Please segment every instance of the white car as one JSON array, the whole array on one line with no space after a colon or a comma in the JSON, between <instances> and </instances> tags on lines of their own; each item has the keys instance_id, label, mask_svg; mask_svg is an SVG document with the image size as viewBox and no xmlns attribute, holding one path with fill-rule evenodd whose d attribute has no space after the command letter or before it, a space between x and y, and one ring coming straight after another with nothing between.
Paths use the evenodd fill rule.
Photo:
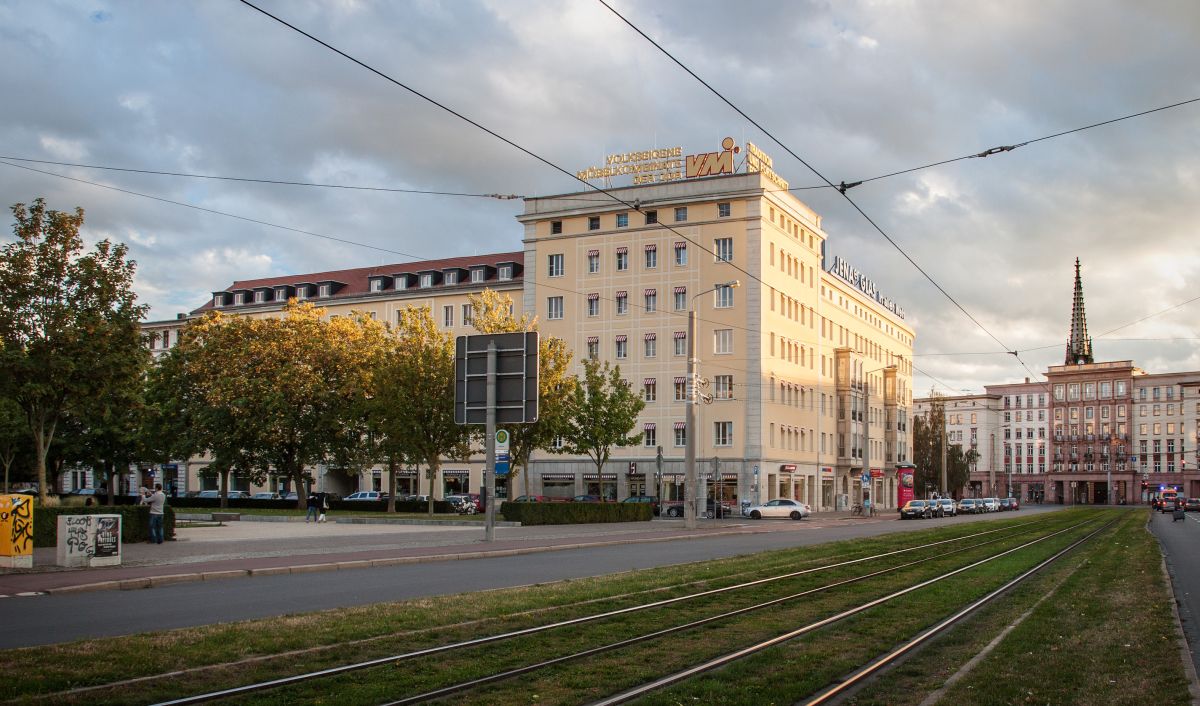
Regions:
<instances>
[{"instance_id":1,"label":"white car","mask_svg":"<svg viewBox=\"0 0 1200 706\"><path fill-rule=\"evenodd\" d=\"M745 514L752 519L775 518L786 518L798 520L811 516L811 506L792 499L780 498L771 500L764 504L747 508Z\"/></svg>"},{"instance_id":2,"label":"white car","mask_svg":"<svg viewBox=\"0 0 1200 706\"><path fill-rule=\"evenodd\" d=\"M275 492L258 492L253 495L252 499L259 500L275 500L280 499L280 495Z\"/></svg>"},{"instance_id":3,"label":"white car","mask_svg":"<svg viewBox=\"0 0 1200 706\"><path fill-rule=\"evenodd\" d=\"M351 494L344 499L348 501L376 501L386 499L387 495L377 491L360 491Z\"/></svg>"}]
</instances>

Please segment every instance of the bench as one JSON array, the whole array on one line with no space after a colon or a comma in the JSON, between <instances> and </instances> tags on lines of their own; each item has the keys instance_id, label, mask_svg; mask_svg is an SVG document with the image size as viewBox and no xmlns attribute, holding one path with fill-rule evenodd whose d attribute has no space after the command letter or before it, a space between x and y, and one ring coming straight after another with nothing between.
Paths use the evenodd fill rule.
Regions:
<instances>
[{"instance_id":1,"label":"bench","mask_svg":"<svg viewBox=\"0 0 1200 706\"><path fill-rule=\"evenodd\" d=\"M240 521L240 513L212 513L211 517L214 522L223 522Z\"/></svg>"}]
</instances>

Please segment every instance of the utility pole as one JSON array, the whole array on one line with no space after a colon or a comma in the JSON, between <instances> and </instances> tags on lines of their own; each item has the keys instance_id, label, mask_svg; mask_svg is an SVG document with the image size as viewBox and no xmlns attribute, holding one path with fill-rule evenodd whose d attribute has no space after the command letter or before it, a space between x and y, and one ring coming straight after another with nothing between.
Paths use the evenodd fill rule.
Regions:
<instances>
[{"instance_id":1,"label":"utility pole","mask_svg":"<svg viewBox=\"0 0 1200 706\"><path fill-rule=\"evenodd\" d=\"M941 494L948 494L948 487L947 446L946 416L943 406L943 415L941 427Z\"/></svg>"}]
</instances>

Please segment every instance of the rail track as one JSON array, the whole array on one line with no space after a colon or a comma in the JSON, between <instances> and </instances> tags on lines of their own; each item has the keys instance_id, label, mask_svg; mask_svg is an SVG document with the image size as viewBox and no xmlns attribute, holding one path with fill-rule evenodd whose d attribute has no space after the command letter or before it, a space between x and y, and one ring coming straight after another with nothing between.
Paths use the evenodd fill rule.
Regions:
<instances>
[{"instance_id":1,"label":"rail track","mask_svg":"<svg viewBox=\"0 0 1200 706\"><path fill-rule=\"evenodd\" d=\"M809 579L820 573L853 570L866 563L891 562L909 553L917 557L865 572L859 572L730 610L721 610L661 628L556 655L519 666L412 692L382 703L411 704L437 700L568 663L698 630L772 607L798 603L800 599L828 593L890 575L896 575L1018 539L1024 534L1041 533L1038 537L1012 547L997 547L998 551L980 559L969 557L968 563L952 570L943 570L933 579L914 577L912 584L867 601L837 610L802 627L741 648L595 702L599 704L624 703L786 641L825 627L891 600L1074 531L1093 521L1088 519L1059 529L1057 521L1046 519L1004 527L779 574L522 629L493 634L407 652L161 702L160 706L234 700L281 689L314 684L358 671L400 665L436 655L442 655L554 631L625 618L631 614L709 600L794 580ZM1018 578L1017 582L1062 554L1068 548Z\"/></svg>"}]
</instances>

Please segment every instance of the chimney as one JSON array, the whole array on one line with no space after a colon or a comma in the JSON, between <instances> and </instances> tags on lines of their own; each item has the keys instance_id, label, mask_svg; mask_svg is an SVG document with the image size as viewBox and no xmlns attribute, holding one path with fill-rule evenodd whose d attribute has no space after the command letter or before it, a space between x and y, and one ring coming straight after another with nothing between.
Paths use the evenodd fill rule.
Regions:
<instances>
[{"instance_id":1,"label":"chimney","mask_svg":"<svg viewBox=\"0 0 1200 706\"><path fill-rule=\"evenodd\" d=\"M1029 377L1025 377L1025 382L1026 384L1030 383L1030 379Z\"/></svg>"}]
</instances>

